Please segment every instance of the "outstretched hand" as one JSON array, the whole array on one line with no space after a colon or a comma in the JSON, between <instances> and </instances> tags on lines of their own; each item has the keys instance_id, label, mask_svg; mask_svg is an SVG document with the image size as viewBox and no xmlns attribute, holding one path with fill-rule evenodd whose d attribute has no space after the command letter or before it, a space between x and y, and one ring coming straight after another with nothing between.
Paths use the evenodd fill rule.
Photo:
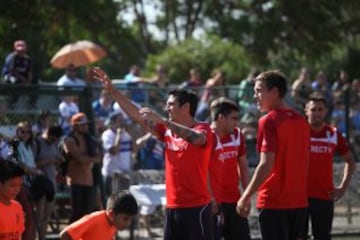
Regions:
<instances>
[{"instance_id":1,"label":"outstretched hand","mask_svg":"<svg viewBox=\"0 0 360 240\"><path fill-rule=\"evenodd\" d=\"M99 80L103 84L105 89L109 91L112 91L114 88L112 84L111 80L106 73L106 72L99 67L95 67L91 69L90 70L90 74L95 78Z\"/></svg>"}]
</instances>

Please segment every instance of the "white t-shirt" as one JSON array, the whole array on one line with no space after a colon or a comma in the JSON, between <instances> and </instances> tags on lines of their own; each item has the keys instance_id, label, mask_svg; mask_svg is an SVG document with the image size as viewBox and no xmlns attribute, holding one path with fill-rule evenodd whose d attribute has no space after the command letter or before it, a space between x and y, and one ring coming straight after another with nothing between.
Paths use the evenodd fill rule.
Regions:
<instances>
[{"instance_id":1,"label":"white t-shirt","mask_svg":"<svg viewBox=\"0 0 360 240\"><path fill-rule=\"evenodd\" d=\"M84 87L86 86L86 82L83 80L78 78L70 79L67 75L63 75L57 82L56 86L61 86L78 87Z\"/></svg>"},{"instance_id":2,"label":"white t-shirt","mask_svg":"<svg viewBox=\"0 0 360 240\"><path fill-rule=\"evenodd\" d=\"M75 114L79 112L79 109L76 103L72 102L68 102L62 101L59 105L59 109L60 115L59 124L62 129L63 129L65 135L71 131L71 125L69 121L66 121L66 119L68 119Z\"/></svg>"},{"instance_id":3,"label":"white t-shirt","mask_svg":"<svg viewBox=\"0 0 360 240\"><path fill-rule=\"evenodd\" d=\"M124 130L122 131L121 136L120 150L117 154L113 155L108 152L110 148L115 145L116 136L116 132L111 129L106 129L103 133L101 138L102 138L103 147L105 152L103 159L102 174L104 176L111 176L115 172L127 172L131 170L131 163L132 143L132 139L129 133Z\"/></svg>"}]
</instances>

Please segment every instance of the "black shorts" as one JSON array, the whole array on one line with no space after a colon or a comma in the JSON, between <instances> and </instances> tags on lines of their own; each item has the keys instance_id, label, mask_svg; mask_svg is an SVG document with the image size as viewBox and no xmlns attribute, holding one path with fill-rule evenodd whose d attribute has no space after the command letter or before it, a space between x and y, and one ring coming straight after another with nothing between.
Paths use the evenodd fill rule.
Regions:
<instances>
[{"instance_id":1,"label":"black shorts","mask_svg":"<svg viewBox=\"0 0 360 240\"><path fill-rule=\"evenodd\" d=\"M236 203L221 203L221 209L224 217L223 232L222 230L223 234L225 240L250 240L250 231L249 224L247 218L239 217L241 216L236 213Z\"/></svg>"},{"instance_id":2,"label":"black shorts","mask_svg":"<svg viewBox=\"0 0 360 240\"><path fill-rule=\"evenodd\" d=\"M164 234L164 240L213 240L213 227L211 211L209 204L203 206L188 208L177 208L173 209L169 208L166 209L165 225Z\"/></svg>"},{"instance_id":3,"label":"black shorts","mask_svg":"<svg viewBox=\"0 0 360 240\"><path fill-rule=\"evenodd\" d=\"M302 230L306 221L306 216L307 208L298 208L294 209L260 209L259 221L262 238L264 240L293 240L299 238Z\"/></svg>"},{"instance_id":4,"label":"black shorts","mask_svg":"<svg viewBox=\"0 0 360 240\"><path fill-rule=\"evenodd\" d=\"M313 239L330 240L331 238L332 223L334 214L334 202L331 200L325 200L319 199L309 198L309 204L306 224L305 224L303 229L302 234L303 239L307 239L309 231L308 225L310 219L311 222Z\"/></svg>"}]
</instances>

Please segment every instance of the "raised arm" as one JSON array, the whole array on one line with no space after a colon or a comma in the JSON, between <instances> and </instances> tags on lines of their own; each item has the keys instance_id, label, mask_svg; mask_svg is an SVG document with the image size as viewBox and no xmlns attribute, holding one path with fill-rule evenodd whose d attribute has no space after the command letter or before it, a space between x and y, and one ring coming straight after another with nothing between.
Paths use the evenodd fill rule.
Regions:
<instances>
[{"instance_id":1,"label":"raised arm","mask_svg":"<svg viewBox=\"0 0 360 240\"><path fill-rule=\"evenodd\" d=\"M113 87L111 80L108 76L101 68L96 67L91 70L91 75L92 73L94 77L99 80L103 83L105 89L110 92L113 98L119 105L124 112L134 121L142 125L143 125L143 121L140 114L139 113L139 109L134 103L118 90Z\"/></svg>"}]
</instances>

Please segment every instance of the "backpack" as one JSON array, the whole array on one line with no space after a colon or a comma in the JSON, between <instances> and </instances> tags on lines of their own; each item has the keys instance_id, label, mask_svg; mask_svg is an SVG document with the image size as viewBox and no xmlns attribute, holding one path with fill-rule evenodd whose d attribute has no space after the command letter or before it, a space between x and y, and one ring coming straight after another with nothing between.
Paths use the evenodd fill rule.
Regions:
<instances>
[{"instance_id":1,"label":"backpack","mask_svg":"<svg viewBox=\"0 0 360 240\"><path fill-rule=\"evenodd\" d=\"M63 156L64 160L60 165L60 168L62 176L66 176L68 167L69 167L70 158L69 154L65 151L65 143L66 139L71 138L73 138L74 139L77 146L80 146L79 141L75 136L73 133L70 133L61 140L58 147L60 154Z\"/></svg>"}]
</instances>

